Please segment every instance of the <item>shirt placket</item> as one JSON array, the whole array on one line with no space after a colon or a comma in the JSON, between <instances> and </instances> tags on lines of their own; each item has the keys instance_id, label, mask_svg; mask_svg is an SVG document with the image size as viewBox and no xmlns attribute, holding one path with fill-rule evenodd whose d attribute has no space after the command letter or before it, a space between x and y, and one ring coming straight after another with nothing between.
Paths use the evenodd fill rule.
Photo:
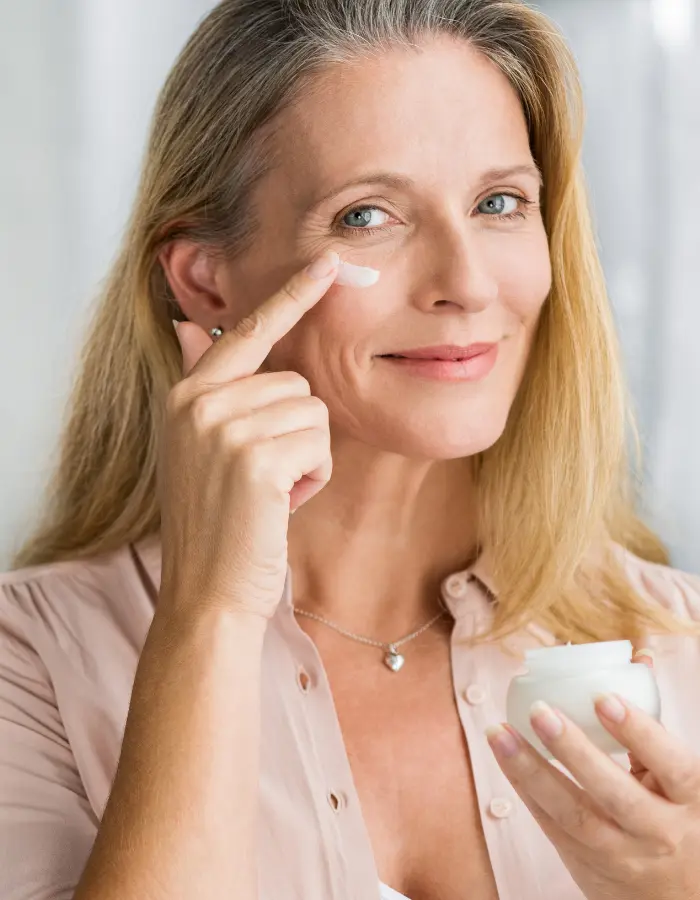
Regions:
<instances>
[{"instance_id":1,"label":"shirt placket","mask_svg":"<svg viewBox=\"0 0 700 900\"><path fill-rule=\"evenodd\" d=\"M296 666L297 686L302 695L303 713L308 722L309 752L315 754L316 762L313 788L324 837L324 844L331 859L329 871L331 895L324 895L323 900L372 900L379 897L379 880L370 839L364 820L330 687L320 655L314 643L297 624L290 609L287 630Z\"/></svg>"},{"instance_id":2,"label":"shirt placket","mask_svg":"<svg viewBox=\"0 0 700 900\"><path fill-rule=\"evenodd\" d=\"M455 616L451 652L454 693L469 752L481 822L500 900L544 900L554 895L551 874L555 871L565 886L570 880L555 852L540 832L529 812L500 768L488 744L485 734L486 727L506 721L506 696L510 680L524 670L522 659L493 644L487 643L469 646L468 642L475 634L483 632L491 620L489 602L482 586L468 573L450 576L443 586L445 600ZM582 895L575 889L557 896L559 900L578 900ZM543 863L541 870L537 864L540 859ZM537 646L533 637L530 646Z\"/></svg>"}]
</instances>

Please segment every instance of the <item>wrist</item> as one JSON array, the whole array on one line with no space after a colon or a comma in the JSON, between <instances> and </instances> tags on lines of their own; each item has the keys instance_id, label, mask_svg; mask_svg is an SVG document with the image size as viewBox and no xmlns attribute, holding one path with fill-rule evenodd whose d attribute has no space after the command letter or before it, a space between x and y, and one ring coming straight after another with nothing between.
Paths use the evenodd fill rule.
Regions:
<instances>
[{"instance_id":1,"label":"wrist","mask_svg":"<svg viewBox=\"0 0 700 900\"><path fill-rule=\"evenodd\" d=\"M160 594L156 608L154 623L158 622L160 628L167 632L171 637L218 633L247 636L251 641L262 640L266 632L269 621L266 617L239 607L201 600L194 603L190 601L186 603L175 600L168 594Z\"/></svg>"}]
</instances>

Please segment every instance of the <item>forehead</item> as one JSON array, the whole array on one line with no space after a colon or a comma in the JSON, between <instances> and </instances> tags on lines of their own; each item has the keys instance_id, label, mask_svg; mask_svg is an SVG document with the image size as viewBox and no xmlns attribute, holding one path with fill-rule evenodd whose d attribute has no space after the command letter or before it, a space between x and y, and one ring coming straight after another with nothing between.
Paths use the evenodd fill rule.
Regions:
<instances>
[{"instance_id":1,"label":"forehead","mask_svg":"<svg viewBox=\"0 0 700 900\"><path fill-rule=\"evenodd\" d=\"M348 63L337 63L315 76L300 94L298 100L281 115L276 130L279 163L302 191L304 174L316 185L347 177L360 168L396 170L426 177L459 173L463 179L484 170L530 159L527 127L518 96L504 73L491 61L465 42L440 36L413 48L388 49Z\"/></svg>"}]
</instances>

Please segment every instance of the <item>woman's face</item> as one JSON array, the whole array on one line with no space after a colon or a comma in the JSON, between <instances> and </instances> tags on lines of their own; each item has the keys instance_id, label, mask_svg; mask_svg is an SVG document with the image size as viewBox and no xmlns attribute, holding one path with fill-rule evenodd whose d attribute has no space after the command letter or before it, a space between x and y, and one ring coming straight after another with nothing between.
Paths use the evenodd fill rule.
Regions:
<instances>
[{"instance_id":1,"label":"woman's face","mask_svg":"<svg viewBox=\"0 0 700 900\"><path fill-rule=\"evenodd\" d=\"M422 44L420 51L397 50L326 71L278 121L274 139L279 163L258 185L252 198L260 228L254 246L231 264L228 276L235 299L227 313L232 323L275 291L295 270L325 249L337 250L343 260L381 271L377 284L361 289L336 285L270 353L266 368L301 372L329 408L333 433L409 457L444 459L467 456L486 449L499 439L521 380L538 317L551 285L548 245L539 207L540 180L530 151L526 123L517 97L503 73L469 46L447 37ZM472 380L438 378L383 355L439 345L467 345L496 343L492 368L474 362Z\"/></svg>"}]
</instances>

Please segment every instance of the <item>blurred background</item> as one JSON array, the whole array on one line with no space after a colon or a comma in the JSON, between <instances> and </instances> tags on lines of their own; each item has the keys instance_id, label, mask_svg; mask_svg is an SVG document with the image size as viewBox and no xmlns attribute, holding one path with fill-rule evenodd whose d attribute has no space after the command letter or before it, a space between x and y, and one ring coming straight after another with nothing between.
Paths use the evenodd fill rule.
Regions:
<instances>
[{"instance_id":1,"label":"blurred background","mask_svg":"<svg viewBox=\"0 0 700 900\"><path fill-rule=\"evenodd\" d=\"M42 488L50 477L58 431L90 305L115 251L133 198L150 114L158 91L177 52L201 18L215 3L205 0L0 0L0 271L2 275L0 349L0 570L5 568L36 513ZM700 572L700 73L700 0L544 0L534 4L550 15L567 36L580 64L588 111L585 159L600 245L646 451L645 496L647 519L669 544L675 566Z\"/></svg>"}]
</instances>

